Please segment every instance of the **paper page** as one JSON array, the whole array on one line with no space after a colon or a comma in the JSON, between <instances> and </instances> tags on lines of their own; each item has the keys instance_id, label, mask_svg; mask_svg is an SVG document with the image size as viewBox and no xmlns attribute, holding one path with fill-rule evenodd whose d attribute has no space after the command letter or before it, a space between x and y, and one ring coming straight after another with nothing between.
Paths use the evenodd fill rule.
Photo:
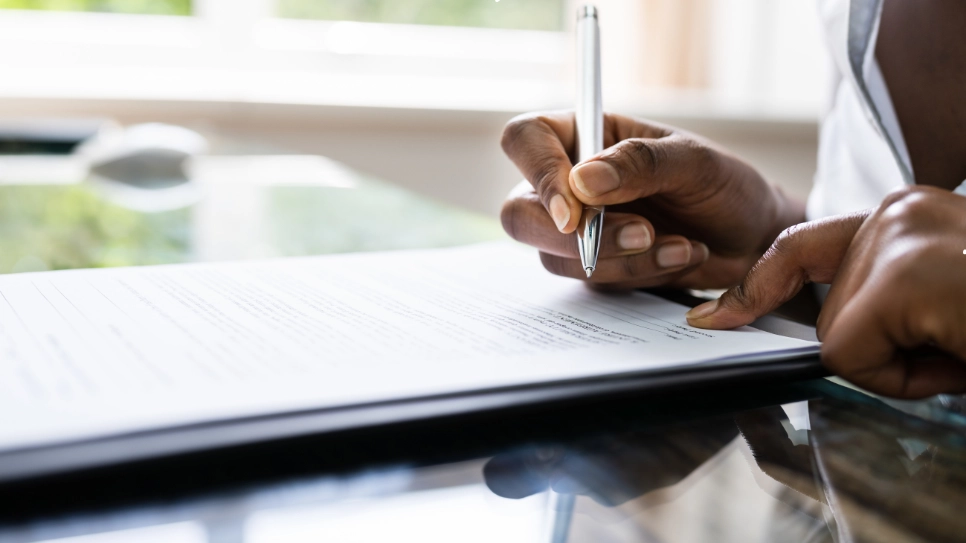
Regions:
<instances>
[{"instance_id":1,"label":"paper page","mask_svg":"<svg viewBox=\"0 0 966 543\"><path fill-rule=\"evenodd\" d=\"M687 326L682 306L643 293L603 294L586 289L579 281L556 277L543 270L534 251L509 242L440 250L358 254L239 263L200 264L19 274L0 277L0 450L228 418L551 381L655 370L684 364L717 363L734 356L788 350L816 351L818 345L746 328L734 331L702 331Z\"/></svg>"}]
</instances>

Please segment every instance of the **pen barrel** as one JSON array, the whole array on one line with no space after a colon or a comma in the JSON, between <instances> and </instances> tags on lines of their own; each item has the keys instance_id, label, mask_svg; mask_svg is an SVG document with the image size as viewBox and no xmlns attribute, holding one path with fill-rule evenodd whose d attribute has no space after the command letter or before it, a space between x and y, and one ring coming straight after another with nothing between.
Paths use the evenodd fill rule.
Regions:
<instances>
[{"instance_id":1,"label":"pen barrel","mask_svg":"<svg viewBox=\"0 0 966 543\"><path fill-rule=\"evenodd\" d=\"M596 7L588 5L579 9L576 27L577 55L577 93L575 123L577 137L576 141L578 162L582 162L600 153L603 149L603 118L600 57L600 34ZM578 247L582 264L589 278L596 267L603 225L604 207L587 206L584 210L577 229Z\"/></svg>"},{"instance_id":2,"label":"pen barrel","mask_svg":"<svg viewBox=\"0 0 966 543\"><path fill-rule=\"evenodd\" d=\"M576 27L577 55L577 88L576 105L577 159L582 162L603 151L603 114L601 93L600 36L597 12L593 6L585 6L579 11Z\"/></svg>"}]
</instances>

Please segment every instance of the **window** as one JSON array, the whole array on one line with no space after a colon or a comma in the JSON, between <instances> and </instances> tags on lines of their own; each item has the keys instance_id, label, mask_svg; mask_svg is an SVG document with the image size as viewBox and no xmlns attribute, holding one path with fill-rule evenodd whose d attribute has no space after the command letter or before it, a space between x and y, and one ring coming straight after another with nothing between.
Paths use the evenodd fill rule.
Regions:
<instances>
[{"instance_id":1,"label":"window","mask_svg":"<svg viewBox=\"0 0 966 543\"><path fill-rule=\"evenodd\" d=\"M169 100L511 112L570 106L573 102L573 42L571 29L576 0L0 0L0 49L13 52L0 63L0 96L66 99ZM813 5L801 0L595 0L601 12L604 95L608 109L655 115L760 117L764 114L814 118L822 97L824 53Z\"/></svg>"},{"instance_id":2,"label":"window","mask_svg":"<svg viewBox=\"0 0 966 543\"><path fill-rule=\"evenodd\" d=\"M425 0L326 0L322 2L315 0L278 0L277 13L284 18L315 19L428 25L559 31L564 29L564 0Z\"/></svg>"},{"instance_id":3,"label":"window","mask_svg":"<svg viewBox=\"0 0 966 543\"><path fill-rule=\"evenodd\" d=\"M164 15L177 15L186 16L192 14L192 0L0 0L0 9L95 12Z\"/></svg>"}]
</instances>

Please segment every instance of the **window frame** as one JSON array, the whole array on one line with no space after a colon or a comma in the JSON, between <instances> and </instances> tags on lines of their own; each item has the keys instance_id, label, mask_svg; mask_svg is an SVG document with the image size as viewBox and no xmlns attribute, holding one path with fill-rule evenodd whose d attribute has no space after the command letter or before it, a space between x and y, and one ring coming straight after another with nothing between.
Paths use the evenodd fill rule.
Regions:
<instances>
[{"instance_id":1,"label":"window frame","mask_svg":"<svg viewBox=\"0 0 966 543\"><path fill-rule=\"evenodd\" d=\"M566 32L557 32L289 19L275 17L273 0L195 0L195 16L142 15L82 12L0 11L0 48L9 52L0 54L7 76L0 80L0 97L102 98L113 99L190 100L473 110L515 110L549 102L563 102L567 94L557 90L566 76L570 38Z\"/></svg>"},{"instance_id":2,"label":"window frame","mask_svg":"<svg viewBox=\"0 0 966 543\"><path fill-rule=\"evenodd\" d=\"M572 107L574 96L573 36L569 30L558 32L289 19L275 17L275 0L194 0L194 16L177 16L0 10L0 99L160 101L236 104L259 104L496 112L502 113ZM602 46L606 109L644 116L760 120L814 121L820 115L829 74L819 31L800 23L812 9L796 0L716 0L705 13L715 24L708 32L711 72L707 88L652 87L640 74L654 73L655 64L641 38L649 29L641 20L643 0L596 0L602 11ZM568 10L578 2L567 0Z\"/></svg>"}]
</instances>

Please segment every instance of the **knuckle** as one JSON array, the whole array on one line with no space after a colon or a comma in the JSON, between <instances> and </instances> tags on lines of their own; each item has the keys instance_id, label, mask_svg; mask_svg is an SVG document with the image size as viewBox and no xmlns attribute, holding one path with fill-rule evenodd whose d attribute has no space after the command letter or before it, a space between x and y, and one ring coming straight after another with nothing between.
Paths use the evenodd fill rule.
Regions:
<instances>
[{"instance_id":1,"label":"knuckle","mask_svg":"<svg viewBox=\"0 0 966 543\"><path fill-rule=\"evenodd\" d=\"M663 160L659 148L650 141L642 139L632 139L626 141L618 147L615 158L628 169L627 173L637 178L650 178L656 174Z\"/></svg>"},{"instance_id":2,"label":"knuckle","mask_svg":"<svg viewBox=\"0 0 966 543\"><path fill-rule=\"evenodd\" d=\"M636 255L626 255L628 256L619 257L620 267L619 267L622 276L621 280L639 279L644 273L641 259Z\"/></svg>"},{"instance_id":3,"label":"knuckle","mask_svg":"<svg viewBox=\"0 0 966 543\"><path fill-rule=\"evenodd\" d=\"M685 152L689 162L700 171L715 172L720 169L721 154L707 144L692 137L682 137L677 138L679 144Z\"/></svg>"},{"instance_id":4,"label":"knuckle","mask_svg":"<svg viewBox=\"0 0 966 543\"><path fill-rule=\"evenodd\" d=\"M501 139L501 146L506 154L511 155L513 151L519 148L522 142L526 141L535 131L544 128L549 127L550 123L549 119L542 113L527 113L516 116L507 123L504 128Z\"/></svg>"},{"instance_id":5,"label":"knuckle","mask_svg":"<svg viewBox=\"0 0 966 543\"><path fill-rule=\"evenodd\" d=\"M879 221L889 226L903 227L913 224L920 224L925 221L931 221L936 214L936 195L920 187L908 187L890 193L883 201L882 210L879 217Z\"/></svg>"},{"instance_id":6,"label":"knuckle","mask_svg":"<svg viewBox=\"0 0 966 543\"><path fill-rule=\"evenodd\" d=\"M541 139L553 139L557 137L549 126L549 120L538 114L527 114L513 119L506 125L501 142L504 151L511 160L519 166L532 186L540 193L541 199L546 206L550 197L557 192L550 190L561 177L561 166L570 164L570 158L555 146L549 146L541 143Z\"/></svg>"},{"instance_id":7,"label":"knuckle","mask_svg":"<svg viewBox=\"0 0 966 543\"><path fill-rule=\"evenodd\" d=\"M808 223L801 223L789 227L783 230L774 241L771 246L765 254L764 258L782 257L794 254L800 243L802 237L805 235L809 228Z\"/></svg>"},{"instance_id":8,"label":"knuckle","mask_svg":"<svg viewBox=\"0 0 966 543\"><path fill-rule=\"evenodd\" d=\"M531 128L536 120L532 114L523 114L513 118L505 125L501 139L501 145L504 151L508 154L515 148L517 144Z\"/></svg>"},{"instance_id":9,"label":"knuckle","mask_svg":"<svg viewBox=\"0 0 966 543\"><path fill-rule=\"evenodd\" d=\"M904 201L911 198L916 198L925 193L922 186L906 186L892 191L886 195L882 202L881 206L885 208Z\"/></svg>"},{"instance_id":10,"label":"knuckle","mask_svg":"<svg viewBox=\"0 0 966 543\"><path fill-rule=\"evenodd\" d=\"M549 199L555 194L557 194L556 182L561 176L557 157L545 154L535 154L531 159L535 173L530 181L535 188L539 193L541 200L545 206L549 206Z\"/></svg>"},{"instance_id":11,"label":"knuckle","mask_svg":"<svg viewBox=\"0 0 966 543\"><path fill-rule=\"evenodd\" d=\"M732 309L742 309L753 305L757 298L753 289L746 280L731 289L726 294L728 295L722 297L722 302Z\"/></svg>"},{"instance_id":12,"label":"knuckle","mask_svg":"<svg viewBox=\"0 0 966 543\"><path fill-rule=\"evenodd\" d=\"M792 268L775 268L766 262L767 254L752 269L741 283L729 290L723 298L723 302L731 309L737 311L765 311L794 296L805 282L804 273L796 266ZM772 255L778 254L782 249L773 246Z\"/></svg>"}]
</instances>

